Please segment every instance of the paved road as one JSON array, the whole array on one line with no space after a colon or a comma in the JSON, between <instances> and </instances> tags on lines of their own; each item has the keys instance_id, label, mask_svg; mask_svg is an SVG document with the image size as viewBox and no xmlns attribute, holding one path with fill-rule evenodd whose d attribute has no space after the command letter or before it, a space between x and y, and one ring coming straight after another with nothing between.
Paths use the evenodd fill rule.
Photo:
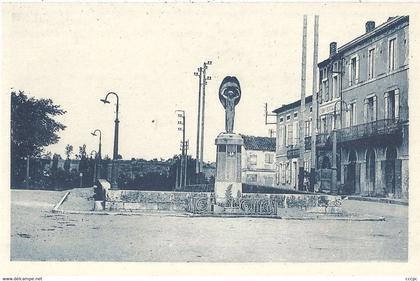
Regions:
<instances>
[{"instance_id":1,"label":"paved road","mask_svg":"<svg viewBox=\"0 0 420 281\"><path fill-rule=\"evenodd\" d=\"M209 262L267 262L290 261L308 262L331 261L407 261L407 244L408 238L407 207L395 205L355 201L345 201L344 209L365 214L386 216L386 222L326 221L295 221L275 219L241 218L199 218L173 217L158 215L135 216L54 214L49 211L65 192L39 191L18 191L12 190L11 260L112 261Z\"/></svg>"}]
</instances>

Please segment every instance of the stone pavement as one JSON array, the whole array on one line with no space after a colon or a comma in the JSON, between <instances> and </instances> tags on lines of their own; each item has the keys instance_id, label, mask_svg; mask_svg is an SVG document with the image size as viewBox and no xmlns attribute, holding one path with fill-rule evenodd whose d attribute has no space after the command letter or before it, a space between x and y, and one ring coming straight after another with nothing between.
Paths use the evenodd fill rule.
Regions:
<instances>
[{"instance_id":1,"label":"stone pavement","mask_svg":"<svg viewBox=\"0 0 420 281\"><path fill-rule=\"evenodd\" d=\"M396 204L401 205L408 206L408 200L404 199L384 198L378 197L374 197L360 196L352 195L347 197L348 200L353 200L364 201L381 203Z\"/></svg>"},{"instance_id":2,"label":"stone pavement","mask_svg":"<svg viewBox=\"0 0 420 281\"><path fill-rule=\"evenodd\" d=\"M343 203L343 207L350 212L385 217L386 221L330 221L312 220L306 221L253 218L176 217L157 215L128 216L116 215L88 216L90 215L51 213L52 206L63 196L65 192L27 191L12 191L11 260L54 261L147 261L170 262L278 262L282 261L295 262L358 261L406 261L408 254L408 210L406 206L347 200Z\"/></svg>"}]
</instances>

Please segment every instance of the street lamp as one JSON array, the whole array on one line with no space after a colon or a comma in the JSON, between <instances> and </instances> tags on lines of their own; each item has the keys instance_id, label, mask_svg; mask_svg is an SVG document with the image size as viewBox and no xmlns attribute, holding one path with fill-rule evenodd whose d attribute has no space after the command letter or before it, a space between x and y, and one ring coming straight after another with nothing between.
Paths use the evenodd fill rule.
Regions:
<instances>
[{"instance_id":1,"label":"street lamp","mask_svg":"<svg viewBox=\"0 0 420 281\"><path fill-rule=\"evenodd\" d=\"M95 133L99 132L99 146L98 153L95 154L95 165L97 165L97 171L94 178L95 180L95 176L98 180L101 176L101 137L102 133L101 130L97 129L95 129L94 132L90 133L94 136L97 136L97 134Z\"/></svg>"},{"instance_id":2,"label":"street lamp","mask_svg":"<svg viewBox=\"0 0 420 281\"><path fill-rule=\"evenodd\" d=\"M345 111L349 110L348 109L348 106L346 102L340 99L339 101L335 102L334 106L334 110L333 114L334 118L334 127L332 133L333 142L332 157L332 181L331 192L332 194L336 194L338 193L337 186L337 151L337 124L336 126L337 120L336 121L337 112L337 104L340 104L340 130L342 127L342 120L343 118L342 113L342 109L343 105L341 104L345 104Z\"/></svg>"},{"instance_id":3,"label":"street lamp","mask_svg":"<svg viewBox=\"0 0 420 281\"><path fill-rule=\"evenodd\" d=\"M97 165L96 160L98 157L98 153L94 150L92 150L90 154L91 158L92 158L93 153L95 158L94 164L93 179L93 184L95 184L97 179Z\"/></svg>"},{"instance_id":4,"label":"street lamp","mask_svg":"<svg viewBox=\"0 0 420 281\"><path fill-rule=\"evenodd\" d=\"M115 161L117 161L118 157L118 143L119 123L118 115L119 111L119 99L118 95L114 92L109 92L105 97L105 99L101 99L100 101L101 101L105 104L109 104L108 98L111 94L115 96L117 101L116 106L116 113L114 133L114 139L113 156L112 167L111 188L114 189L118 189L117 176L118 178L118 172L116 168L116 164Z\"/></svg>"},{"instance_id":5,"label":"street lamp","mask_svg":"<svg viewBox=\"0 0 420 281\"><path fill-rule=\"evenodd\" d=\"M100 159L101 157L101 137L102 133L101 130L97 129L95 129L94 132L91 133L92 136L97 136L96 132L99 132L99 146L97 155Z\"/></svg>"}]
</instances>

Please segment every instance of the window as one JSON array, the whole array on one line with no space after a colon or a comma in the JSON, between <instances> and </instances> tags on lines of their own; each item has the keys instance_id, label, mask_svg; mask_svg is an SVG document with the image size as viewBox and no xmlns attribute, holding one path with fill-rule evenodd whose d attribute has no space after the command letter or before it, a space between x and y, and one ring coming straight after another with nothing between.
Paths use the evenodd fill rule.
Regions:
<instances>
[{"instance_id":1,"label":"window","mask_svg":"<svg viewBox=\"0 0 420 281\"><path fill-rule=\"evenodd\" d=\"M325 67L323 71L322 84L322 92L324 97L324 101L328 101L329 99L328 82L327 70Z\"/></svg>"},{"instance_id":2,"label":"window","mask_svg":"<svg viewBox=\"0 0 420 281\"><path fill-rule=\"evenodd\" d=\"M273 186L274 180L272 176L264 176L264 184L267 186Z\"/></svg>"},{"instance_id":3,"label":"window","mask_svg":"<svg viewBox=\"0 0 420 281\"><path fill-rule=\"evenodd\" d=\"M252 154L250 155L249 156L249 160L248 160L250 165L256 165L257 163L257 156L256 154Z\"/></svg>"},{"instance_id":4,"label":"window","mask_svg":"<svg viewBox=\"0 0 420 281\"><path fill-rule=\"evenodd\" d=\"M308 160L304 160L304 171L309 172L310 172L310 161Z\"/></svg>"},{"instance_id":5,"label":"window","mask_svg":"<svg viewBox=\"0 0 420 281\"><path fill-rule=\"evenodd\" d=\"M338 98L339 96L339 87L338 74L334 74L333 77L332 94L333 98Z\"/></svg>"},{"instance_id":6,"label":"window","mask_svg":"<svg viewBox=\"0 0 420 281\"><path fill-rule=\"evenodd\" d=\"M298 117L298 113L296 112L294 112L294 118L297 118Z\"/></svg>"},{"instance_id":7,"label":"window","mask_svg":"<svg viewBox=\"0 0 420 281\"><path fill-rule=\"evenodd\" d=\"M312 121L310 119L309 121L305 121L305 137L307 137L311 136L311 125Z\"/></svg>"},{"instance_id":8,"label":"window","mask_svg":"<svg viewBox=\"0 0 420 281\"><path fill-rule=\"evenodd\" d=\"M278 169L276 175L276 183L278 186L281 182L282 169L282 165L281 162L278 166Z\"/></svg>"},{"instance_id":9,"label":"window","mask_svg":"<svg viewBox=\"0 0 420 281\"><path fill-rule=\"evenodd\" d=\"M287 115L286 118L287 121L291 120L290 119L290 115Z\"/></svg>"},{"instance_id":10,"label":"window","mask_svg":"<svg viewBox=\"0 0 420 281\"><path fill-rule=\"evenodd\" d=\"M385 93L384 98L384 107L385 119L398 119L399 117L399 90L397 89Z\"/></svg>"},{"instance_id":11,"label":"window","mask_svg":"<svg viewBox=\"0 0 420 281\"><path fill-rule=\"evenodd\" d=\"M299 130L299 126L298 122L294 122L293 127L294 127L293 130L293 144L296 145L298 144L299 140L299 133L298 135Z\"/></svg>"},{"instance_id":12,"label":"window","mask_svg":"<svg viewBox=\"0 0 420 281\"><path fill-rule=\"evenodd\" d=\"M312 106L310 106L310 110L309 110L312 114Z\"/></svg>"},{"instance_id":13,"label":"window","mask_svg":"<svg viewBox=\"0 0 420 281\"><path fill-rule=\"evenodd\" d=\"M376 96L374 96L367 98L365 101L365 121L367 122L371 122L376 121Z\"/></svg>"},{"instance_id":14,"label":"window","mask_svg":"<svg viewBox=\"0 0 420 281\"><path fill-rule=\"evenodd\" d=\"M368 54L368 79L370 79L374 78L375 64L375 48L371 48L373 49L369 49Z\"/></svg>"},{"instance_id":15,"label":"window","mask_svg":"<svg viewBox=\"0 0 420 281\"><path fill-rule=\"evenodd\" d=\"M324 134L325 133L327 132L327 120L325 116L324 115L321 119L321 127L322 125L321 130Z\"/></svg>"},{"instance_id":16,"label":"window","mask_svg":"<svg viewBox=\"0 0 420 281\"><path fill-rule=\"evenodd\" d=\"M279 123L282 123L284 119L285 118L281 117L279 119Z\"/></svg>"},{"instance_id":17,"label":"window","mask_svg":"<svg viewBox=\"0 0 420 281\"><path fill-rule=\"evenodd\" d=\"M324 101L328 101L328 82L327 69L326 67L320 70L320 91L319 102L321 103Z\"/></svg>"},{"instance_id":18,"label":"window","mask_svg":"<svg viewBox=\"0 0 420 281\"><path fill-rule=\"evenodd\" d=\"M257 174L247 174L246 181L249 183L256 183L257 181Z\"/></svg>"},{"instance_id":19,"label":"window","mask_svg":"<svg viewBox=\"0 0 420 281\"><path fill-rule=\"evenodd\" d=\"M389 71L391 71L395 70L395 46L396 38L392 38L394 39L389 40L388 45L388 67Z\"/></svg>"},{"instance_id":20,"label":"window","mask_svg":"<svg viewBox=\"0 0 420 281\"><path fill-rule=\"evenodd\" d=\"M284 128L286 126L282 125L280 127L279 125L278 138L278 145L280 148L284 146L285 142L284 144L284 139L285 135Z\"/></svg>"},{"instance_id":21,"label":"window","mask_svg":"<svg viewBox=\"0 0 420 281\"><path fill-rule=\"evenodd\" d=\"M292 145L293 143L293 126L292 124L288 124L287 127L287 141L286 145Z\"/></svg>"},{"instance_id":22,"label":"window","mask_svg":"<svg viewBox=\"0 0 420 281\"><path fill-rule=\"evenodd\" d=\"M356 125L356 105L355 103L351 103L350 105L349 103L349 126L353 126Z\"/></svg>"},{"instance_id":23,"label":"window","mask_svg":"<svg viewBox=\"0 0 420 281\"><path fill-rule=\"evenodd\" d=\"M351 86L357 84L359 79L359 59L357 55L353 57L352 57L350 61L349 68L349 86Z\"/></svg>"},{"instance_id":24,"label":"window","mask_svg":"<svg viewBox=\"0 0 420 281\"><path fill-rule=\"evenodd\" d=\"M270 153L266 153L265 156L265 163L268 164L273 164L274 162L274 154Z\"/></svg>"}]
</instances>

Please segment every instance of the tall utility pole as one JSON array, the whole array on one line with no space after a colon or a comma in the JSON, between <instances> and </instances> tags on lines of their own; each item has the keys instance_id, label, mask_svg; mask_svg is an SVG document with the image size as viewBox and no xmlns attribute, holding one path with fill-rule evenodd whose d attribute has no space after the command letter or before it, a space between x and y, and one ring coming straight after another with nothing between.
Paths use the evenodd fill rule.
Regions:
<instances>
[{"instance_id":1,"label":"tall utility pole","mask_svg":"<svg viewBox=\"0 0 420 281\"><path fill-rule=\"evenodd\" d=\"M311 132L312 130L311 139L311 161L310 184L310 191L314 191L315 177L316 166L317 162L316 159L316 135L318 126L317 121L318 123L318 96L317 92L318 78L317 79L318 69L317 63L318 59L318 48L319 32L318 28L319 24L319 16L315 14L314 23L314 41L313 64L313 72L312 95L313 93L312 100L312 125Z\"/></svg>"},{"instance_id":2,"label":"tall utility pole","mask_svg":"<svg viewBox=\"0 0 420 281\"><path fill-rule=\"evenodd\" d=\"M182 127L178 126L178 130L183 132L182 133L181 150L182 155L181 153L180 163L181 162L179 182L179 187L183 186L184 185L184 181L185 175L184 176L185 170L185 123L185 111L183 110L176 110L178 113L178 118L181 118L181 120L178 120L178 125L182 125L180 126Z\"/></svg>"},{"instance_id":3,"label":"tall utility pole","mask_svg":"<svg viewBox=\"0 0 420 281\"><path fill-rule=\"evenodd\" d=\"M303 191L304 187L304 154L305 150L304 133L304 118L305 108L306 74L306 59L307 37L307 17L308 16L304 15L303 22L303 29L302 52L302 60L301 83L301 101L300 112L298 116L299 126L299 138L300 142L298 164L299 168L298 183L298 189Z\"/></svg>"},{"instance_id":4,"label":"tall utility pole","mask_svg":"<svg viewBox=\"0 0 420 281\"><path fill-rule=\"evenodd\" d=\"M184 171L183 186L186 186L187 184L187 173L188 167L187 169L188 163L188 155L189 141L187 140L188 141L184 141Z\"/></svg>"},{"instance_id":5,"label":"tall utility pole","mask_svg":"<svg viewBox=\"0 0 420 281\"><path fill-rule=\"evenodd\" d=\"M198 100L198 104L197 121L197 130L196 149L196 165L195 172L197 176L198 176L201 171L200 162L199 163L200 155L200 126L201 116L200 118L201 110L201 100L202 80L202 72L203 68L199 67L197 72L194 73L195 76L198 76L199 80Z\"/></svg>"},{"instance_id":6,"label":"tall utility pole","mask_svg":"<svg viewBox=\"0 0 420 281\"><path fill-rule=\"evenodd\" d=\"M203 169L203 160L204 140L204 135L205 107L205 89L207 84L207 80L211 80L211 76L206 76L206 71L208 67L208 65L212 65L212 61L208 61L203 64L202 77L203 80L202 85L202 104L201 123L201 135L200 154L200 171L204 170Z\"/></svg>"}]
</instances>

